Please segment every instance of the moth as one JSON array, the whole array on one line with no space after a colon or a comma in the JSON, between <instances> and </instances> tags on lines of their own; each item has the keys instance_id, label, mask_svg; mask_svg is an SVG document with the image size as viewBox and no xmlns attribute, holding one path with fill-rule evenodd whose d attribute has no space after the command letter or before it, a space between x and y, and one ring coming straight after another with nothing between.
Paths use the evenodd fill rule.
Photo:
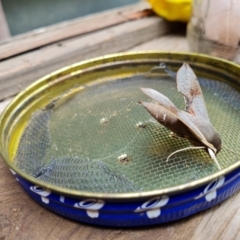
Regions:
<instances>
[{"instance_id":1,"label":"moth","mask_svg":"<svg viewBox=\"0 0 240 240\"><path fill-rule=\"evenodd\" d=\"M191 68L187 63L183 63L183 64L176 74L168 69L167 69L165 65L160 65L160 68L164 68L170 75L176 77L177 89L184 97L186 108L185 110L178 109L171 100L164 95L151 88L141 88L142 92L155 101L157 103L147 102L140 102L153 117L161 124L178 136L187 139L194 146L178 150L168 156L167 161L174 154L178 152L190 149L203 149L208 153L210 157L216 164L220 171L221 168L216 158L216 154L221 150L221 140L220 136L216 130L212 125L210 121L201 88L195 74Z\"/></svg>"}]
</instances>

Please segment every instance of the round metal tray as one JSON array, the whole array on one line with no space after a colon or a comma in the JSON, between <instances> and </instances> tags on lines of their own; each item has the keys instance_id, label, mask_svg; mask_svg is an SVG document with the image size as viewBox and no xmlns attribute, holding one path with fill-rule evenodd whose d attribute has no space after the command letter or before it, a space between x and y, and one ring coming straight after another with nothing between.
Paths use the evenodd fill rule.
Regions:
<instances>
[{"instance_id":1,"label":"round metal tray","mask_svg":"<svg viewBox=\"0 0 240 240\"><path fill-rule=\"evenodd\" d=\"M14 99L1 116L0 136L1 140L0 149L1 155L21 185L34 200L43 206L61 215L75 220L93 224L109 226L139 226L156 224L176 220L210 207L220 202L235 192L239 187L239 160L238 151L240 143L239 131L240 115L240 93L238 88L240 72L240 67L233 63L204 55L176 53L143 52L139 53L116 54L78 63L55 72L37 81L22 92ZM198 76L212 124L219 131L224 145L233 151L223 148L217 156L222 169L219 171L209 157L201 149L177 154L166 163L166 158L172 151L188 146L188 141L170 136L168 131L153 119L137 101L149 99L139 90L140 86L153 88L166 95L180 108L184 108L183 96L176 91L175 81L169 78L164 71L149 71L161 62L165 62L170 69L176 71L184 62L188 62Z\"/></svg>"}]
</instances>

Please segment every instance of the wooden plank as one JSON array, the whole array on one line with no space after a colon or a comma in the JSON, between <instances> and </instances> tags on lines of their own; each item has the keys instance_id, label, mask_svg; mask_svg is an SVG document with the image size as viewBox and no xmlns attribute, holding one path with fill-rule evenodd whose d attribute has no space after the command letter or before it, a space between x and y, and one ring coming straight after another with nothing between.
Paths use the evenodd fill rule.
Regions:
<instances>
[{"instance_id":1,"label":"wooden plank","mask_svg":"<svg viewBox=\"0 0 240 240\"><path fill-rule=\"evenodd\" d=\"M171 31L171 29L168 23L159 17L150 17L134 21L128 22L96 32L81 36L45 47L6 60L1 62L0 67L0 82L1 86L0 93L0 100L6 98L15 94L37 79L51 72L60 68L77 62L86 59L116 52L121 52Z\"/></svg>"},{"instance_id":2,"label":"wooden plank","mask_svg":"<svg viewBox=\"0 0 240 240\"><path fill-rule=\"evenodd\" d=\"M179 31L177 32L171 33L146 42L130 49L130 51L134 51L138 50L145 51L174 51L172 50L179 52L187 52L191 51L189 49L188 43L186 39L185 32L183 31Z\"/></svg>"},{"instance_id":3,"label":"wooden plank","mask_svg":"<svg viewBox=\"0 0 240 240\"><path fill-rule=\"evenodd\" d=\"M0 44L0 60L40 47L59 41L74 37L91 32L122 23L126 22L131 21L132 17L131 16L138 11L142 10L150 6L145 2L142 2L124 7L118 8L100 13L91 15L84 17L43 28L38 29L25 34L20 35L12 38L7 41Z\"/></svg>"}]
</instances>

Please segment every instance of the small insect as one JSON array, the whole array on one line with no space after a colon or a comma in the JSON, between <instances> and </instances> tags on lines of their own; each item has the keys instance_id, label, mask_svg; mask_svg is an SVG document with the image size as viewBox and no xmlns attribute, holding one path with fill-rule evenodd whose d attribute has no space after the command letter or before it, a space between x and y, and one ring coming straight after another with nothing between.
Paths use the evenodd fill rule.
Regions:
<instances>
[{"instance_id":1,"label":"small insect","mask_svg":"<svg viewBox=\"0 0 240 240\"><path fill-rule=\"evenodd\" d=\"M176 76L177 90L184 95L185 103L186 107L185 111L178 109L167 97L153 89L147 88L141 88L141 91L158 103L140 102L156 120L178 136L184 138L188 139L190 143L194 146L178 150L168 156L167 161L174 154L178 152L190 149L205 149L211 158L216 164L220 171L221 168L216 158L216 154L221 150L221 140L219 134L211 124L205 104L202 92L196 76L192 69L187 63L183 63L182 67L178 70L177 74L167 69L164 65L160 65L160 68L164 68L171 76Z\"/></svg>"}]
</instances>

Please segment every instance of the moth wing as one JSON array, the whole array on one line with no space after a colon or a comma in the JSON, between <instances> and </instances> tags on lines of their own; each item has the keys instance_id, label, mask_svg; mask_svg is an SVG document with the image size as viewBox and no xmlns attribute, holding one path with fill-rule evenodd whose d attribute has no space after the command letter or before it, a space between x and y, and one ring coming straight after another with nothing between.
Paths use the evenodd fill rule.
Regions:
<instances>
[{"instance_id":1,"label":"moth wing","mask_svg":"<svg viewBox=\"0 0 240 240\"><path fill-rule=\"evenodd\" d=\"M188 113L180 110L165 96L157 91L153 89L147 88L141 88L142 92L154 100L158 102L158 104L142 102L140 102L148 111L154 118L173 132L180 136L193 139L195 138L204 145L211 148L211 149L215 149L213 145L209 143L201 132L197 127L186 115ZM172 125L167 123L168 121L172 122Z\"/></svg>"},{"instance_id":2,"label":"moth wing","mask_svg":"<svg viewBox=\"0 0 240 240\"><path fill-rule=\"evenodd\" d=\"M153 117L160 123L173 132L180 136L188 135L191 134L189 129L187 125L180 120L178 116L163 106L162 106L158 104L147 102L138 102L143 105L152 116Z\"/></svg>"},{"instance_id":3,"label":"moth wing","mask_svg":"<svg viewBox=\"0 0 240 240\"><path fill-rule=\"evenodd\" d=\"M187 126L195 137L207 147L213 149L216 153L216 150L214 146L206 140L205 136L202 133L194 123L186 116L187 112L181 111L179 109L178 114L178 116L181 121Z\"/></svg>"},{"instance_id":4,"label":"moth wing","mask_svg":"<svg viewBox=\"0 0 240 240\"><path fill-rule=\"evenodd\" d=\"M210 121L206 107L201 88L195 74L191 68L187 63L183 63L182 67L178 70L176 79L177 83L177 87L178 91L184 95L185 99L186 107L186 111L193 115L201 117L210 122Z\"/></svg>"},{"instance_id":5,"label":"moth wing","mask_svg":"<svg viewBox=\"0 0 240 240\"><path fill-rule=\"evenodd\" d=\"M176 115L177 115L178 110L176 106L173 104L171 100L164 95L153 89L149 88L141 88L142 92L154 100L159 104L170 111Z\"/></svg>"}]
</instances>

